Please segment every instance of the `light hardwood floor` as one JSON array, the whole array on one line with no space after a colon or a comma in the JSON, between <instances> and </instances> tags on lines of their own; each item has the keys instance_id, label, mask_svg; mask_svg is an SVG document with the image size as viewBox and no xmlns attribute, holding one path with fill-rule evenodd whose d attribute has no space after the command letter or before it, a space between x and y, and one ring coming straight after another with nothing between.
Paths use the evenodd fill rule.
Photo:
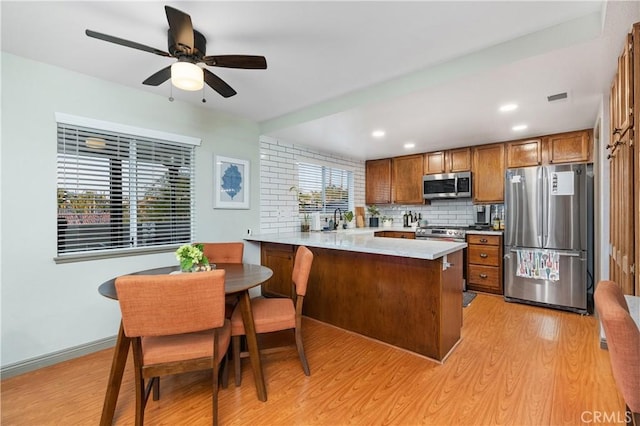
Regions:
<instances>
[{"instance_id":1,"label":"light hardwood floor","mask_svg":"<svg viewBox=\"0 0 640 426\"><path fill-rule=\"evenodd\" d=\"M411 353L305 318L303 328L306 352L312 376L304 376L295 350L262 356L268 393L268 402L257 400L250 365L244 363L242 387L235 388L231 371L229 387L220 391L219 418L221 424L256 425L339 425L343 424L440 425L565 425L592 424L597 415L613 423L624 420L624 404L614 384L607 351L600 350L597 320L593 317L504 302L500 297L480 294L464 312L463 339L443 365ZM1 381L1 425L96 425L99 420L112 351L107 350ZM204 372L162 379L161 401L149 401L146 413L146 425L210 425L210 380ZM116 411L115 425L133 424L134 398L130 356Z\"/></svg>"}]
</instances>

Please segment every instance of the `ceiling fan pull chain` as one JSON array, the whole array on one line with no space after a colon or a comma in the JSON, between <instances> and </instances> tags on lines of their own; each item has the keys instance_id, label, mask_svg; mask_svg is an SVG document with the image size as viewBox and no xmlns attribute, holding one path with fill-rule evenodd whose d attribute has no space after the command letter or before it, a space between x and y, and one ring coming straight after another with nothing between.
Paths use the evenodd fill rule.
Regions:
<instances>
[{"instance_id":1,"label":"ceiling fan pull chain","mask_svg":"<svg viewBox=\"0 0 640 426\"><path fill-rule=\"evenodd\" d=\"M172 102L174 101L173 94L172 95L173 90L173 86L174 85L170 84L170 94L169 101Z\"/></svg>"},{"instance_id":2,"label":"ceiling fan pull chain","mask_svg":"<svg viewBox=\"0 0 640 426\"><path fill-rule=\"evenodd\" d=\"M202 103L206 103L205 94L205 90L203 85L202 94Z\"/></svg>"}]
</instances>

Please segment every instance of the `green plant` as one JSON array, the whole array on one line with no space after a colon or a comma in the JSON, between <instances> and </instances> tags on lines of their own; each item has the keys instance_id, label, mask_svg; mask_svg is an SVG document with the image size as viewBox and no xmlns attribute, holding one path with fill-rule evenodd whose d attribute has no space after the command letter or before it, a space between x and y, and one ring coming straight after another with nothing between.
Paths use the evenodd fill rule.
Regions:
<instances>
[{"instance_id":1,"label":"green plant","mask_svg":"<svg viewBox=\"0 0 640 426\"><path fill-rule=\"evenodd\" d=\"M392 222L393 220L393 218L392 217L382 216L382 218L381 218L383 222L388 221Z\"/></svg>"},{"instance_id":2,"label":"green plant","mask_svg":"<svg viewBox=\"0 0 640 426\"><path fill-rule=\"evenodd\" d=\"M354 216L353 212L351 211L347 211L344 213L344 217L347 222L351 222L353 220Z\"/></svg>"},{"instance_id":3,"label":"green plant","mask_svg":"<svg viewBox=\"0 0 640 426\"><path fill-rule=\"evenodd\" d=\"M193 245L189 244L185 244L176 250L176 259L180 262L180 266L182 271L190 271L194 266L203 265L209 265L208 259L203 253L203 244L197 244Z\"/></svg>"},{"instance_id":4,"label":"green plant","mask_svg":"<svg viewBox=\"0 0 640 426\"><path fill-rule=\"evenodd\" d=\"M377 217L380 213L379 209L375 205L371 205L367 207L367 209L368 213L373 217Z\"/></svg>"}]
</instances>

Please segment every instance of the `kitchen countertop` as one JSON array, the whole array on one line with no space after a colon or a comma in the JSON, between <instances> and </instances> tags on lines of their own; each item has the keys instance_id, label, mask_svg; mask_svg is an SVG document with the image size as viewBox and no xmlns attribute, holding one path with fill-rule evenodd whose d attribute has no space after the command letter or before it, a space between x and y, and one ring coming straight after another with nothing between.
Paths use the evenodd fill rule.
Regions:
<instances>
[{"instance_id":1,"label":"kitchen countertop","mask_svg":"<svg viewBox=\"0 0 640 426\"><path fill-rule=\"evenodd\" d=\"M467 229L466 234L485 235L503 235L504 231L504 230L495 231L493 230L468 230Z\"/></svg>"},{"instance_id":2,"label":"kitchen countertop","mask_svg":"<svg viewBox=\"0 0 640 426\"><path fill-rule=\"evenodd\" d=\"M305 246L384 255L433 260L437 259L443 256L466 248L467 244L463 242L453 242L394 238L374 237L374 232L383 231L398 231L413 232L411 228L394 227L388 228L378 227L380 228L360 228L336 231L312 232L301 232L262 234L247 236L243 239L249 241L264 242Z\"/></svg>"}]
</instances>

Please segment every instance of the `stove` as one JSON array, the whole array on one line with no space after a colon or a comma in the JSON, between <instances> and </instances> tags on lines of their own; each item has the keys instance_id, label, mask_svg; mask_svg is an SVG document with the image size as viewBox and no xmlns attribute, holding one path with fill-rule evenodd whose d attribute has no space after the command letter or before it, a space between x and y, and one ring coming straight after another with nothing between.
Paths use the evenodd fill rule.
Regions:
<instances>
[{"instance_id":1,"label":"stove","mask_svg":"<svg viewBox=\"0 0 640 426\"><path fill-rule=\"evenodd\" d=\"M415 231L415 239L450 241L455 241L464 242L466 238L466 232L469 230L489 230L488 226L477 225L463 226L439 225L429 225L431 226L417 228Z\"/></svg>"}]
</instances>

